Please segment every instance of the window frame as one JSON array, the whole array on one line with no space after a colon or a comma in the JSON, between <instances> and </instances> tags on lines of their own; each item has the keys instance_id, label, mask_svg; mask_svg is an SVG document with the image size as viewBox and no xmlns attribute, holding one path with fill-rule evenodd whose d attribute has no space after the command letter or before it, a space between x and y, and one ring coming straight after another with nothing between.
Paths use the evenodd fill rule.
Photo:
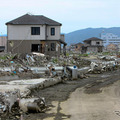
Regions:
<instances>
[{"instance_id":1,"label":"window frame","mask_svg":"<svg viewBox=\"0 0 120 120\"><path fill-rule=\"evenodd\" d=\"M55 28L53 27L51 27L51 36L54 36L55 34Z\"/></svg>"},{"instance_id":2,"label":"window frame","mask_svg":"<svg viewBox=\"0 0 120 120\"><path fill-rule=\"evenodd\" d=\"M55 43L51 43L51 51L55 51L56 45Z\"/></svg>"},{"instance_id":3,"label":"window frame","mask_svg":"<svg viewBox=\"0 0 120 120\"><path fill-rule=\"evenodd\" d=\"M31 27L31 35L40 35L40 27Z\"/></svg>"},{"instance_id":4,"label":"window frame","mask_svg":"<svg viewBox=\"0 0 120 120\"><path fill-rule=\"evenodd\" d=\"M96 41L96 45L100 45L100 44L99 40L97 43Z\"/></svg>"}]
</instances>

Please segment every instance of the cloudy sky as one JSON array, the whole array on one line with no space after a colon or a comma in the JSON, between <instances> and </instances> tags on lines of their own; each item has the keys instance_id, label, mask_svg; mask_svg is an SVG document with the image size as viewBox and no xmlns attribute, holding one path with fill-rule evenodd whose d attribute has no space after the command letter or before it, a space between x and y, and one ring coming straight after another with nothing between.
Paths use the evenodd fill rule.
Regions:
<instances>
[{"instance_id":1,"label":"cloudy sky","mask_svg":"<svg viewBox=\"0 0 120 120\"><path fill-rule=\"evenodd\" d=\"M101 27L120 27L120 0L2 0L0 4L0 34L6 34L7 29L5 23L18 17L23 15L27 13L30 13L36 15L43 15L62 23L62 27L61 32L64 33L72 32L73 31L90 27L94 28Z\"/></svg>"}]
</instances>

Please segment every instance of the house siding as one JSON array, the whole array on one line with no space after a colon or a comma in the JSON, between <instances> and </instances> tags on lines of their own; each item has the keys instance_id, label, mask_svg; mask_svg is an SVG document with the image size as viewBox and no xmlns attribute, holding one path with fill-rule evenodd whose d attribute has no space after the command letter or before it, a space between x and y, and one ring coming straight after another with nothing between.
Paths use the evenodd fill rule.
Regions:
<instances>
[{"instance_id":1,"label":"house siding","mask_svg":"<svg viewBox=\"0 0 120 120\"><path fill-rule=\"evenodd\" d=\"M96 41L91 41L91 45L97 45L96 42L97 42L101 43L98 45L102 46L103 45L103 41L95 40Z\"/></svg>"},{"instance_id":2,"label":"house siding","mask_svg":"<svg viewBox=\"0 0 120 120\"><path fill-rule=\"evenodd\" d=\"M47 40L59 40L60 38L60 26L47 26ZM52 36L51 33L51 28L55 28L55 35Z\"/></svg>"},{"instance_id":3,"label":"house siding","mask_svg":"<svg viewBox=\"0 0 120 120\"><path fill-rule=\"evenodd\" d=\"M50 40L59 40L60 38L60 26L47 26L47 37L45 33L46 33L46 25L7 25L8 33L8 40L47 40L45 39ZM40 27L40 35L31 35L31 27ZM55 29L55 35L53 36L51 36L51 28L54 27Z\"/></svg>"}]
</instances>

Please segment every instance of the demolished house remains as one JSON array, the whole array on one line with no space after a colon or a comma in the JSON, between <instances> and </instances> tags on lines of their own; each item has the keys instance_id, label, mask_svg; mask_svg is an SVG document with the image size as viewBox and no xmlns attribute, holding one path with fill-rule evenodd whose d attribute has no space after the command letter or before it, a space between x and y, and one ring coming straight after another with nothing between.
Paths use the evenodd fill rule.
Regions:
<instances>
[{"instance_id":1,"label":"demolished house remains","mask_svg":"<svg viewBox=\"0 0 120 120\"><path fill-rule=\"evenodd\" d=\"M2 78L0 81L0 112L1 118L6 117L7 119L7 117L11 120L13 120L13 118L17 120L24 116L22 115L27 112L27 113L36 112L45 112L47 105L45 100L46 99L41 96L30 96L33 91L40 90L53 85L64 82L68 80L75 80L79 78L88 78L87 74L94 73L100 73L105 72L110 70L110 71L118 69L120 63L119 59L115 56L102 56L98 55L96 58L97 60L92 61L88 59L88 61L86 58L82 58L79 56L72 55L65 57L66 56L54 57L49 57L43 54L33 52L35 53L27 54L26 55L25 59L21 58L19 54L8 54L1 56L0 65L0 73ZM9 78L6 77L8 76ZM20 89L15 89L18 88Z\"/></svg>"}]
</instances>

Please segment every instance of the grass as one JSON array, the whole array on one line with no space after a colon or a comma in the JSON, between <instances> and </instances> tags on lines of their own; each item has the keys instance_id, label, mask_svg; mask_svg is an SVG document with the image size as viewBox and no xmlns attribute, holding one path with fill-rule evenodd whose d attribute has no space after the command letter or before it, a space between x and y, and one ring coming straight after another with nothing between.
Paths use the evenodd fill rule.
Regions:
<instances>
[{"instance_id":1,"label":"grass","mask_svg":"<svg viewBox=\"0 0 120 120\"><path fill-rule=\"evenodd\" d=\"M57 63L58 61L57 57L56 59L55 57L52 61L53 63Z\"/></svg>"},{"instance_id":2,"label":"grass","mask_svg":"<svg viewBox=\"0 0 120 120\"><path fill-rule=\"evenodd\" d=\"M88 57L88 54L79 54L80 57Z\"/></svg>"}]
</instances>

